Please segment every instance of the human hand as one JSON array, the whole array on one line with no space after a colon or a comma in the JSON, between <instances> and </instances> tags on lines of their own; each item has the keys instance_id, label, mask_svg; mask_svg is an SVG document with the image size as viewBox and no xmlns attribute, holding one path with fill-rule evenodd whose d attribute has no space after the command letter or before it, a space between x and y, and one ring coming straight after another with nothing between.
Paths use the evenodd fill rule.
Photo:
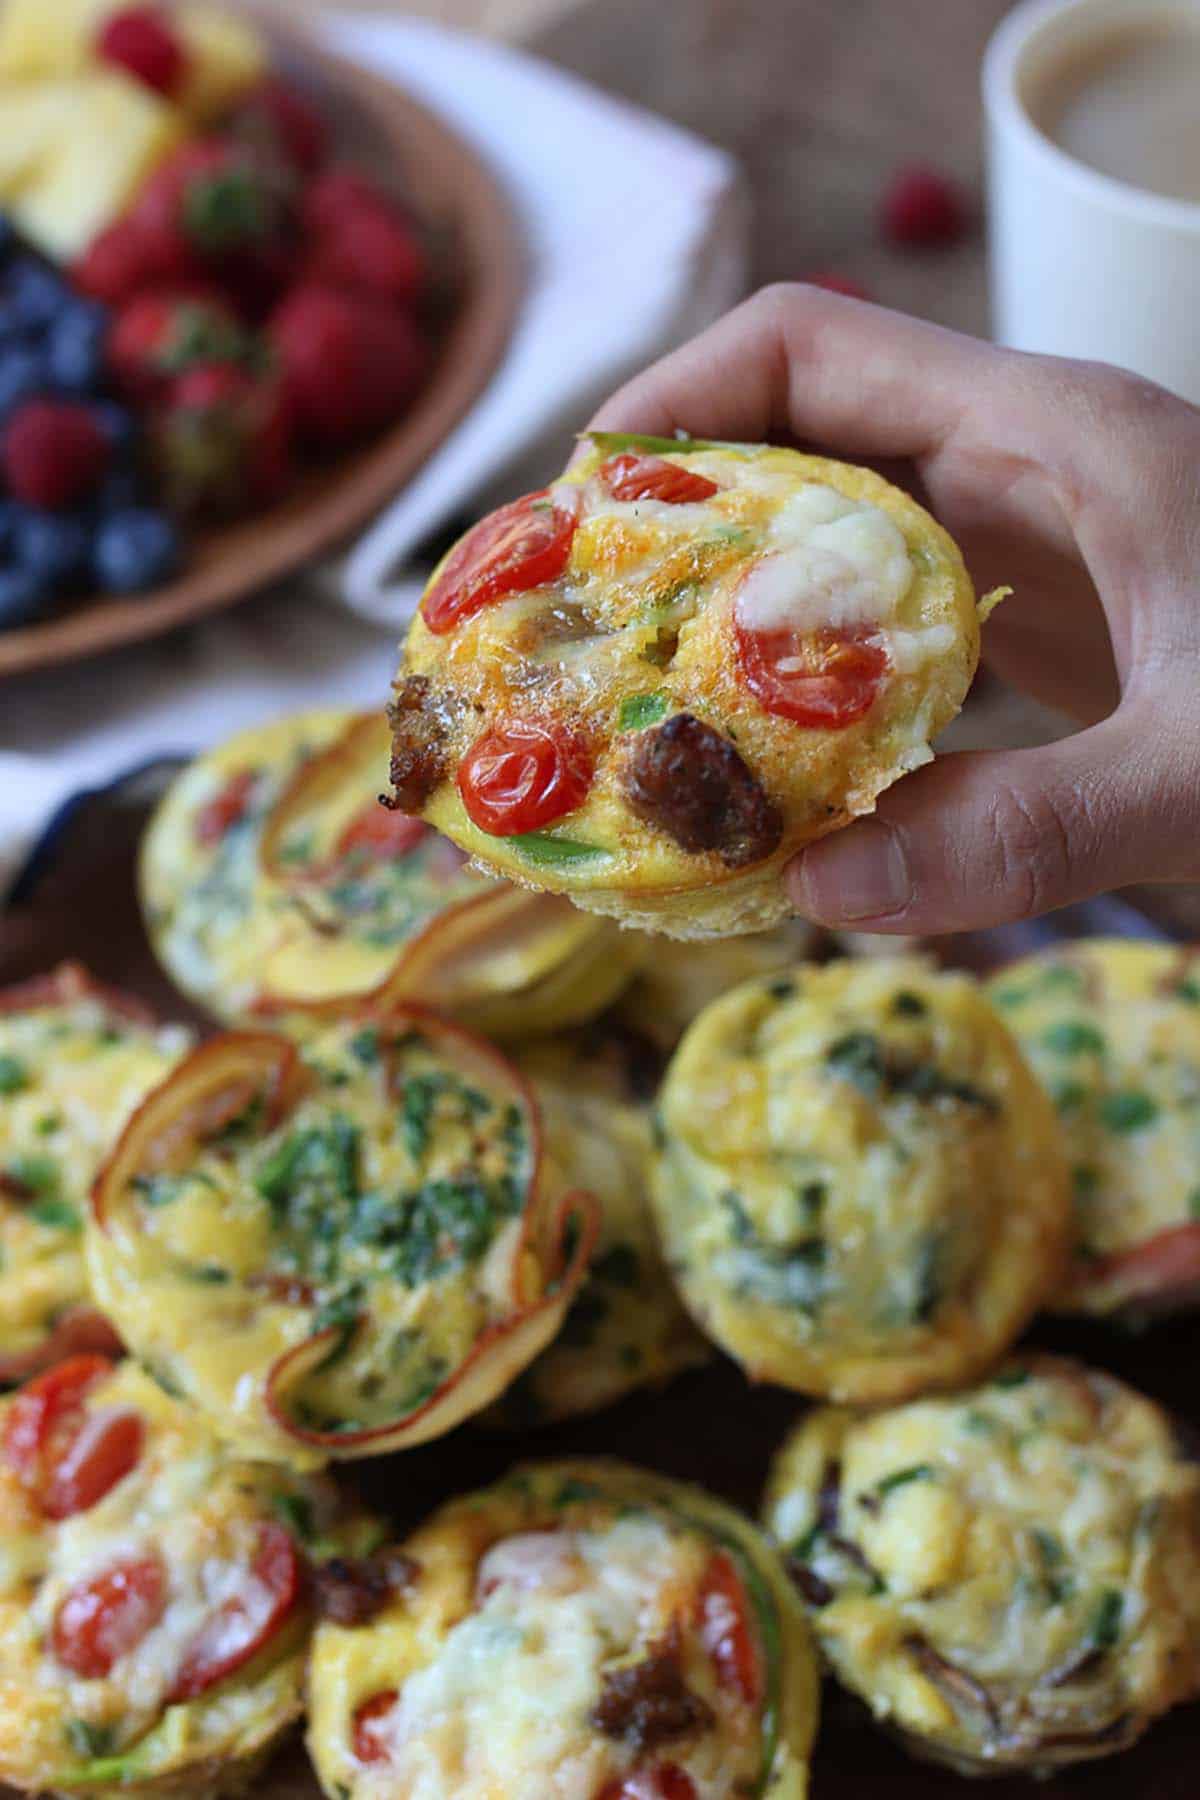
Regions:
<instances>
[{"instance_id":1,"label":"human hand","mask_svg":"<svg viewBox=\"0 0 1200 1800\"><path fill-rule=\"evenodd\" d=\"M1200 877L1200 412L1147 382L1104 365L1022 355L805 285L779 285L763 291L619 391L594 417L592 429L800 443L854 460L887 461L886 474L915 490L960 544L978 588L1010 583L1015 590L985 629L986 658L1006 680L1079 719L1083 730L1047 747L943 756L882 795L875 814L807 848L790 865L787 879L797 909L818 922L868 931L924 934L982 927L1031 916L1120 885Z\"/></svg>"}]
</instances>

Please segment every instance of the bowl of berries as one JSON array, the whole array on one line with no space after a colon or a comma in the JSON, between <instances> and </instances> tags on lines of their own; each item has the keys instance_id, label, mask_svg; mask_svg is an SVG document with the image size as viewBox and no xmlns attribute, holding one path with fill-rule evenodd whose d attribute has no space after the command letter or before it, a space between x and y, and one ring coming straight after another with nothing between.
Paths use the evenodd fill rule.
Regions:
<instances>
[{"instance_id":1,"label":"bowl of berries","mask_svg":"<svg viewBox=\"0 0 1200 1800\"><path fill-rule=\"evenodd\" d=\"M502 355L522 288L523 248L503 191L475 153L451 128L398 88L340 60L272 13L203 0L124 5L112 0L0 0L0 676L99 652L162 632L243 598L343 543L403 486L474 400Z\"/></svg>"}]
</instances>

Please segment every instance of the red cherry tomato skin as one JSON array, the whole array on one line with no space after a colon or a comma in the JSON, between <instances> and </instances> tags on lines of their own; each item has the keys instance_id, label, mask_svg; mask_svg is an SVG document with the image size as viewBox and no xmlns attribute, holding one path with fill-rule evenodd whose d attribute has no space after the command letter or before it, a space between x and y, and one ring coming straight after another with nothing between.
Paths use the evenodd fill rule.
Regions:
<instances>
[{"instance_id":1,"label":"red cherry tomato skin","mask_svg":"<svg viewBox=\"0 0 1200 1800\"><path fill-rule=\"evenodd\" d=\"M356 818L352 819L338 840L336 852L338 860L361 854L366 860L382 862L401 858L418 845L431 831L424 821L399 811L392 811L377 802L367 806Z\"/></svg>"},{"instance_id":2,"label":"red cherry tomato skin","mask_svg":"<svg viewBox=\"0 0 1200 1800\"><path fill-rule=\"evenodd\" d=\"M677 1764L661 1764L647 1770L635 1771L606 1785L595 1800L697 1800L697 1791L690 1777Z\"/></svg>"},{"instance_id":3,"label":"red cherry tomato skin","mask_svg":"<svg viewBox=\"0 0 1200 1800\"><path fill-rule=\"evenodd\" d=\"M1143 1306L1148 1311L1188 1303L1192 1295L1200 1291L1200 1223L1190 1223L1166 1229L1129 1249L1099 1259L1079 1262L1076 1288L1082 1293L1111 1284L1119 1285L1127 1302Z\"/></svg>"},{"instance_id":4,"label":"red cherry tomato skin","mask_svg":"<svg viewBox=\"0 0 1200 1800\"><path fill-rule=\"evenodd\" d=\"M840 730L867 715L879 694L890 666L884 642L869 628L819 631L801 636L787 629L761 631L744 627L735 610L735 639L741 675L746 686L766 711L811 729Z\"/></svg>"},{"instance_id":5,"label":"red cherry tomato skin","mask_svg":"<svg viewBox=\"0 0 1200 1800\"><path fill-rule=\"evenodd\" d=\"M711 1557L697 1596L695 1621L702 1642L713 1662L720 1684L750 1705L757 1704L760 1688L759 1659L747 1616L745 1591L735 1565L727 1553L719 1550Z\"/></svg>"},{"instance_id":6,"label":"red cherry tomato skin","mask_svg":"<svg viewBox=\"0 0 1200 1800\"><path fill-rule=\"evenodd\" d=\"M610 459L599 469L600 478L614 499L624 502L656 500L672 504L701 502L720 492L718 484L704 476L661 457L625 452Z\"/></svg>"},{"instance_id":7,"label":"red cherry tomato skin","mask_svg":"<svg viewBox=\"0 0 1200 1800\"><path fill-rule=\"evenodd\" d=\"M58 1663L84 1679L105 1679L117 1662L137 1647L162 1616L166 1603L166 1581L162 1566L156 1557L117 1565L68 1593L59 1606L52 1630L52 1648Z\"/></svg>"},{"instance_id":8,"label":"red cherry tomato skin","mask_svg":"<svg viewBox=\"0 0 1200 1800\"><path fill-rule=\"evenodd\" d=\"M430 632L444 635L489 604L510 594L535 589L557 580L567 567L578 519L578 499L565 492L551 499L546 489L516 500L480 521L454 549L421 602L421 615Z\"/></svg>"},{"instance_id":9,"label":"red cherry tomato skin","mask_svg":"<svg viewBox=\"0 0 1200 1800\"><path fill-rule=\"evenodd\" d=\"M379 1764L389 1760L387 1745L381 1729L382 1722L393 1709L399 1697L397 1690L387 1690L374 1696L362 1704L355 1712L352 1729L352 1746L354 1755L359 1762L366 1765Z\"/></svg>"},{"instance_id":10,"label":"red cherry tomato skin","mask_svg":"<svg viewBox=\"0 0 1200 1800\"><path fill-rule=\"evenodd\" d=\"M261 1526L258 1547L247 1575L248 1594L227 1601L204 1623L186 1651L168 1699L168 1705L193 1700L243 1667L282 1628L301 1598L302 1568L291 1534L281 1525L268 1523Z\"/></svg>"},{"instance_id":11,"label":"red cherry tomato skin","mask_svg":"<svg viewBox=\"0 0 1200 1800\"><path fill-rule=\"evenodd\" d=\"M144 1424L138 1413L125 1409L89 1414L50 1472L41 1508L49 1519L60 1521L90 1510L136 1467L141 1457L144 1441Z\"/></svg>"},{"instance_id":12,"label":"red cherry tomato skin","mask_svg":"<svg viewBox=\"0 0 1200 1800\"><path fill-rule=\"evenodd\" d=\"M594 773L591 755L580 739L563 727L516 721L492 729L477 739L459 766L456 783L467 814L479 829L493 835L518 835L545 827L578 808L588 794Z\"/></svg>"},{"instance_id":13,"label":"red cherry tomato skin","mask_svg":"<svg viewBox=\"0 0 1200 1800\"><path fill-rule=\"evenodd\" d=\"M195 819L194 834L197 843L204 847L213 847L219 843L230 829L245 817L257 778L256 771L248 769L233 774L220 791L201 808Z\"/></svg>"},{"instance_id":14,"label":"red cherry tomato skin","mask_svg":"<svg viewBox=\"0 0 1200 1800\"><path fill-rule=\"evenodd\" d=\"M61 1519L96 1503L132 1464L123 1467L124 1456L101 1452L95 1459L76 1452L78 1440L97 1435L85 1410L85 1400L94 1387L111 1373L114 1364L102 1355L83 1354L65 1359L21 1388L10 1408L5 1422L2 1457L49 1517Z\"/></svg>"}]
</instances>

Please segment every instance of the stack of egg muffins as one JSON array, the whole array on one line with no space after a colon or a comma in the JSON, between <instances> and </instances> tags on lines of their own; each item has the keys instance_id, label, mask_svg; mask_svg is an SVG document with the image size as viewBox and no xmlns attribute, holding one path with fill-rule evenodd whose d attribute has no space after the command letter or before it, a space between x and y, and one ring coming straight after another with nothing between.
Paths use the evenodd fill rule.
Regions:
<instances>
[{"instance_id":1,"label":"stack of egg muffins","mask_svg":"<svg viewBox=\"0 0 1200 1800\"><path fill-rule=\"evenodd\" d=\"M0 996L0 1781L27 1794L224 1796L245 1788L299 1720L328 1800L805 1800L823 1670L913 1753L965 1774L1040 1773L1125 1749L1168 1708L1200 1696L1200 1464L1167 1412L1104 1370L1019 1343L1036 1314L1087 1316L1093 1331L1151 1323L1200 1302L1200 962L1166 944L1078 939L980 980L915 953L859 958L781 913L779 870L797 847L870 807L960 705L976 665L981 614L955 546L913 502L869 473L779 450L603 439L502 538L540 573L478 595L468 538L434 576L390 715L313 712L239 734L181 772L149 823L139 870L146 927L162 965L211 1031L164 1023L72 964ZM523 694L561 724L580 681L615 724L570 763L582 825L486 833L460 772ZM595 1452L629 1448L741 1490L740 1420L704 1412L738 1394L736 1371L794 1402L757 1522L702 1486ZM789 623L781 597L805 570L838 619ZM729 831L688 846L703 809L679 794L691 778ZM743 686L715 667L723 617L733 618ZM494 1474L542 1431L569 1452ZM392 766L402 806L379 805Z\"/></svg>"}]
</instances>

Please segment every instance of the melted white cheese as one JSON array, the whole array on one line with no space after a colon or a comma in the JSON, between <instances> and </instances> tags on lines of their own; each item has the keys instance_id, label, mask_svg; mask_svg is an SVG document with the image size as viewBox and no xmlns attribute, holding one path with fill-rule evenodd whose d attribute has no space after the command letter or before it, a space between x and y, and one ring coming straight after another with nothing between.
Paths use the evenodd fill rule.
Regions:
<instances>
[{"instance_id":1,"label":"melted white cheese","mask_svg":"<svg viewBox=\"0 0 1200 1800\"><path fill-rule=\"evenodd\" d=\"M766 633L787 630L803 636L822 629L888 624L910 588L914 573L902 532L885 512L869 503L855 502L818 483L797 492L780 507L771 524L770 539L773 549L750 570L740 586L737 602L738 619L745 629Z\"/></svg>"}]
</instances>

